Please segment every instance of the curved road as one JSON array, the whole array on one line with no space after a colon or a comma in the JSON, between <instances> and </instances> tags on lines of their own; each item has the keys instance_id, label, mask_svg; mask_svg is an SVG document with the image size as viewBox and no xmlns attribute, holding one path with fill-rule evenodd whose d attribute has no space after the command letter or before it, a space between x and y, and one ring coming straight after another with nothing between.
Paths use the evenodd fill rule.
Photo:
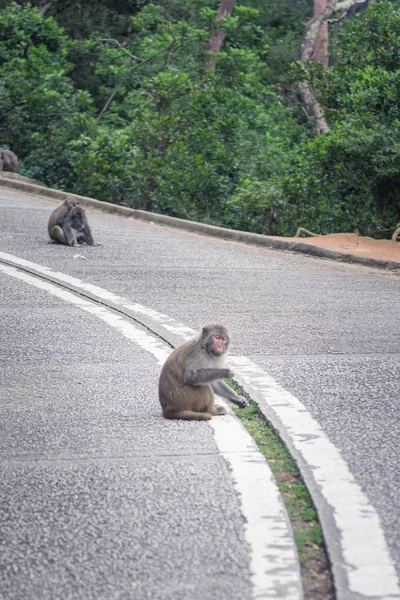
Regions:
<instances>
[{"instance_id":1,"label":"curved road","mask_svg":"<svg viewBox=\"0 0 400 600\"><path fill-rule=\"evenodd\" d=\"M400 449L398 444L400 415L399 306L400 277L396 274L252 247L95 212L88 214L98 246L69 248L48 244L46 226L54 203L1 188L0 193L0 251L61 272L110 291L197 330L207 322L223 321L231 330L233 354L245 356L255 366L274 377L277 383L301 402L346 463L359 488L375 510L392 558L400 574L400 515L398 510ZM8 353L2 392L12 385L15 371L21 373L21 351L33 343L36 365L32 365L29 386L18 380L18 393L29 406L32 380L50 392L68 397L61 375L78 373L77 386L86 385L85 403L74 403L79 388L73 390L62 420L47 439L46 432L53 413L30 413L43 421L23 434L26 453L45 444L68 454L66 443L74 446L75 419L79 419L79 445L86 454L97 434L85 415L88 405L98 410L99 426L112 414L115 396L127 398L125 415L120 415L118 429L109 433L112 444L130 449L132 388L135 405L145 415L149 411L148 398L156 398L155 367L142 351L126 347L97 325L20 284L2 277L0 292L11 311L13 326L1 343ZM107 530L117 548L128 548L128 538L138 532L140 549L150 540L149 560L160 565L163 533L162 510L151 509L150 531L132 532L132 521L124 521L123 498L118 508L118 534L108 522ZM237 532L236 549L232 548L232 565L211 582L217 598L217 581L231 591L229 598L249 598L248 575L241 570L246 562L237 506L230 506L228 520ZM11 514L17 502L23 503L29 486L39 487L38 501L47 505L46 487L59 485L63 494L76 474L68 462L66 479L55 482L51 464L43 464L44 476L38 480L35 472L21 464L21 472L12 471L11 489L21 482L20 497L10 503ZM196 480L194 488L206 490L218 516L221 481L210 472L206 485ZM78 535L80 525L73 513L74 498L66 500L65 536ZM204 543L215 549L226 534L214 522L204 530ZM107 502L107 492L115 482L115 471L106 470L104 495L88 511L100 512ZM13 416L11 432L3 425L7 442L1 453L13 458L13 439L18 437ZM140 504L146 503L146 467L133 488ZM81 561L90 561L90 553L101 553L102 532L93 528L93 547ZM105 345L116 353L107 378L102 377ZM89 499L93 465L88 465L80 500ZM153 447L163 446L163 437L170 434L159 420L159 428L150 441ZM162 465L167 493L186 493L170 489L170 481L176 476ZM146 438L145 419L134 431L139 441ZM118 465L118 478L130 480L129 467ZM196 598L187 589L173 598ZM49 511L58 509L57 498L49 498ZM144 591L138 589L138 598L159 598ZM192 494L190 474L184 473L184 481ZM397 597L393 585L385 597ZM380 590L364 597L384 597ZM25 535L34 537L37 533L29 527ZM38 429L43 430L43 440L36 438ZM208 598L206 586L199 597ZM158 413L156 401L149 410ZM357 591L347 597L362 598ZM18 457L24 455L24 448L19 448ZM82 577L91 577L83 568ZM54 315L50 323L44 315ZM28 334L29 345L22 343ZM134 579L134 572L125 576Z\"/></svg>"}]
</instances>

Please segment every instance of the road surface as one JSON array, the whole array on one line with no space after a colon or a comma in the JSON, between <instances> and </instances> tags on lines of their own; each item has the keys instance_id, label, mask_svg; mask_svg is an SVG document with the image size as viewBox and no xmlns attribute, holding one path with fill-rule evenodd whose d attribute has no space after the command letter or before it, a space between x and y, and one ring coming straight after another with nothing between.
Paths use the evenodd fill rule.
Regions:
<instances>
[{"instance_id":1,"label":"road surface","mask_svg":"<svg viewBox=\"0 0 400 600\"><path fill-rule=\"evenodd\" d=\"M197 424L167 424L161 419L157 399L158 362L133 341L121 340L119 333L62 301L4 273L0 280L3 328L2 353L5 359L1 385L3 415L1 457L6 474L1 487L1 505L6 507L5 538L12 553L3 570L5 586L26 585L9 598L50 598L59 582L65 584L65 597L75 597L78 589L90 589L94 598L252 598L249 553L243 531L244 516L232 490L228 465L216 449L211 426L199 428ZM48 244L46 226L55 203L2 188L0 192L0 251L105 289L148 310L141 322L159 333L161 324L152 318L160 313L195 331L210 322L223 322L231 330L233 355L244 357L301 403L346 467L371 516L364 529L382 534L377 543L379 556L392 561L400 574L400 516L398 507L399 483L400 352L399 275L367 268L248 246L97 212L88 213L97 246L72 248ZM346 582L351 598L396 597L398 589L389 565L382 578L390 582ZM185 508L183 521L172 524L182 535L182 546L175 545L176 556L168 554L171 523L164 518L171 497ZM340 543L347 537L328 515L325 526ZM17 563L23 542L30 547L31 561ZM195 505L209 507L210 520L205 523ZM43 584L43 568L48 579L47 596L34 586ZM64 548L73 548L74 564L69 566ZM49 575L53 562L61 570L53 581ZM161 593L156 585L160 579L169 582ZM109 595L117 580L121 595ZM351 577L351 558L343 579ZM54 522L60 535L52 540ZM200 494L193 507L187 502ZM156 495L151 484L157 479Z\"/></svg>"}]
</instances>

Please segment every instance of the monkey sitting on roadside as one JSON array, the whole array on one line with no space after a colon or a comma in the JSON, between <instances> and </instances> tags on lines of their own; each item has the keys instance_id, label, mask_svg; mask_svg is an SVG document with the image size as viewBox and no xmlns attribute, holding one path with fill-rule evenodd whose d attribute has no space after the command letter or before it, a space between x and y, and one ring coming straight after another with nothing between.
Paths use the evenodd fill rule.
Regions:
<instances>
[{"instance_id":1,"label":"monkey sitting on roadside","mask_svg":"<svg viewBox=\"0 0 400 600\"><path fill-rule=\"evenodd\" d=\"M202 329L202 333L197 337L181 345L169 356L162 369L159 382L159 398L164 418L170 419L197 420L209 420L212 416L226 414L225 407L214 405L214 392L243 408L248 404L243 397L237 395L222 379L233 377L233 372L225 366L225 357L229 343L229 334L227 328L221 325L208 325Z\"/></svg>"},{"instance_id":2,"label":"monkey sitting on roadside","mask_svg":"<svg viewBox=\"0 0 400 600\"><path fill-rule=\"evenodd\" d=\"M54 210L49 219L48 226L48 232L51 238L55 239L52 234L54 226L61 226L65 218L72 208L77 205L77 202L70 198L67 198L63 203Z\"/></svg>"},{"instance_id":3,"label":"monkey sitting on roadside","mask_svg":"<svg viewBox=\"0 0 400 600\"><path fill-rule=\"evenodd\" d=\"M84 210L79 204L71 199L67 198L62 205L55 210L50 217L48 225L48 231L51 238L62 244L72 246L76 243L81 244L85 242L89 245L93 245L94 241L92 235Z\"/></svg>"},{"instance_id":4,"label":"monkey sitting on roadside","mask_svg":"<svg viewBox=\"0 0 400 600\"><path fill-rule=\"evenodd\" d=\"M17 173L18 167L18 160L16 155L11 151L6 149L0 148L0 171L7 171Z\"/></svg>"}]
</instances>

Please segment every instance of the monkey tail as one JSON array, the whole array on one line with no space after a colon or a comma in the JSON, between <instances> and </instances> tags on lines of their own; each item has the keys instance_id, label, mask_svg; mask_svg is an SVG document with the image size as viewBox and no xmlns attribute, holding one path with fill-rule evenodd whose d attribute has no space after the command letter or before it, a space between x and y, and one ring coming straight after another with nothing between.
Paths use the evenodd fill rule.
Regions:
<instances>
[{"instance_id":1,"label":"monkey tail","mask_svg":"<svg viewBox=\"0 0 400 600\"><path fill-rule=\"evenodd\" d=\"M212 419L212 414L205 412L198 412L190 410L176 410L174 411L167 411L163 413L163 416L168 419L192 420L204 421Z\"/></svg>"}]
</instances>

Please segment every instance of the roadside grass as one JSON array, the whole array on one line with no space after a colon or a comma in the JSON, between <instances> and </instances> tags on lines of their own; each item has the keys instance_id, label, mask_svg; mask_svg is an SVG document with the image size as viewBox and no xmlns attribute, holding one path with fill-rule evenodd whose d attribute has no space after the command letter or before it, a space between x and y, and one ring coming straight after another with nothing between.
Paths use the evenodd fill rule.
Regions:
<instances>
[{"instance_id":1,"label":"roadside grass","mask_svg":"<svg viewBox=\"0 0 400 600\"><path fill-rule=\"evenodd\" d=\"M256 404L250 403L248 407L242 409L232 406L233 411L253 438L267 461L275 478L290 518L295 542L298 552L306 600L332 600L334 596L333 585L322 532L318 517L310 496L294 461L277 433L259 412ZM235 384L229 383L232 387L241 392Z\"/></svg>"}]
</instances>

